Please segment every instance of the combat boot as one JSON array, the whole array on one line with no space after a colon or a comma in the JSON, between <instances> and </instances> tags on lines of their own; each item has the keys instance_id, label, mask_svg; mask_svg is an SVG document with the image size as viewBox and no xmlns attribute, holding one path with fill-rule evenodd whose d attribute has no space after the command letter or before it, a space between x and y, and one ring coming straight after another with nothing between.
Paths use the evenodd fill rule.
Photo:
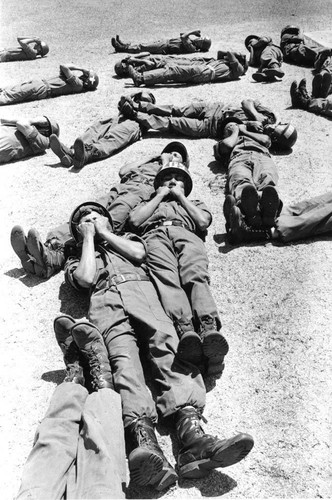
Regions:
<instances>
[{"instance_id":1,"label":"combat boot","mask_svg":"<svg viewBox=\"0 0 332 500\"><path fill-rule=\"evenodd\" d=\"M180 475L184 478L201 478L206 476L210 470L221 467L228 467L244 459L251 450L254 444L253 438L249 434L241 433L229 439L221 439L205 433L200 424L201 414L195 407L187 406L176 412L175 419L177 434L180 445L180 449L178 457L178 464Z\"/></svg>"},{"instance_id":2,"label":"combat boot","mask_svg":"<svg viewBox=\"0 0 332 500\"><path fill-rule=\"evenodd\" d=\"M268 80L267 76L264 71L259 69L258 71L252 74L252 78L257 82L261 82L266 81Z\"/></svg>"},{"instance_id":3,"label":"combat boot","mask_svg":"<svg viewBox=\"0 0 332 500\"><path fill-rule=\"evenodd\" d=\"M320 73L319 73L315 75L312 81L312 97L317 98L321 97L322 89L322 79L323 75Z\"/></svg>"},{"instance_id":4,"label":"combat boot","mask_svg":"<svg viewBox=\"0 0 332 500\"><path fill-rule=\"evenodd\" d=\"M251 184L246 184L241 193L240 206L241 210L245 217L248 224L253 227L257 228L261 227L262 223L261 215L258 209L259 200L259 196L257 191L255 187Z\"/></svg>"},{"instance_id":5,"label":"combat boot","mask_svg":"<svg viewBox=\"0 0 332 500\"><path fill-rule=\"evenodd\" d=\"M304 77L300 82L298 86L298 92L302 95L304 99L309 100L310 100L310 96L307 90L306 84L306 80Z\"/></svg>"},{"instance_id":6,"label":"combat boot","mask_svg":"<svg viewBox=\"0 0 332 500\"><path fill-rule=\"evenodd\" d=\"M11 244L14 251L19 258L21 262L23 268L27 273L32 274L36 274L35 271L34 261L32 257L28 252L27 243L27 238L22 227L17 225L12 228L10 238Z\"/></svg>"},{"instance_id":7,"label":"combat boot","mask_svg":"<svg viewBox=\"0 0 332 500\"><path fill-rule=\"evenodd\" d=\"M55 134L52 134L49 139L50 143L50 148L53 152L60 160L61 164L67 168L71 167L73 163L73 156L74 154L72 149L64 145Z\"/></svg>"},{"instance_id":8,"label":"combat boot","mask_svg":"<svg viewBox=\"0 0 332 500\"><path fill-rule=\"evenodd\" d=\"M235 206L231 208L230 223L230 231L228 234L228 239L231 244L235 245L235 244L255 242L263 242L272 238L270 230L260 229L254 229L247 225L239 207Z\"/></svg>"},{"instance_id":9,"label":"combat boot","mask_svg":"<svg viewBox=\"0 0 332 500\"><path fill-rule=\"evenodd\" d=\"M139 486L153 486L156 490L160 491L170 486L176 482L178 477L173 467L170 465L159 446L151 418L142 417L133 421L130 425L125 428L126 446L129 454L128 459L131 480Z\"/></svg>"},{"instance_id":10,"label":"combat boot","mask_svg":"<svg viewBox=\"0 0 332 500\"><path fill-rule=\"evenodd\" d=\"M189 362L197 366L201 363L202 359L203 353L201 338L195 331L192 323L182 323L176 322L175 327L180 339L179 342L177 352L178 358L184 361Z\"/></svg>"},{"instance_id":11,"label":"combat boot","mask_svg":"<svg viewBox=\"0 0 332 500\"><path fill-rule=\"evenodd\" d=\"M139 107L138 104L133 101L130 97L126 96L122 96L118 104L118 108L121 114L123 114L126 118L134 120L137 118L137 112Z\"/></svg>"},{"instance_id":12,"label":"combat boot","mask_svg":"<svg viewBox=\"0 0 332 500\"><path fill-rule=\"evenodd\" d=\"M262 223L265 229L270 228L274 226L278 211L280 203L279 195L275 187L271 185L267 185L262 190L262 195L260 199L260 209L262 216Z\"/></svg>"},{"instance_id":13,"label":"combat boot","mask_svg":"<svg viewBox=\"0 0 332 500\"><path fill-rule=\"evenodd\" d=\"M89 364L90 372L92 380L91 381L92 388L95 390L106 388L114 389L113 381L113 377L109 361L107 350L102 336L97 327L91 323L82 321L75 324L71 330L71 333L80 351L87 360Z\"/></svg>"},{"instance_id":14,"label":"combat boot","mask_svg":"<svg viewBox=\"0 0 332 500\"><path fill-rule=\"evenodd\" d=\"M230 216L231 210L234 205L236 205L236 201L233 195L227 194L229 195L226 195L223 206L223 212L226 222L226 232L228 233L230 229Z\"/></svg>"},{"instance_id":15,"label":"combat boot","mask_svg":"<svg viewBox=\"0 0 332 500\"><path fill-rule=\"evenodd\" d=\"M308 97L306 97L300 92L298 87L296 81L293 81L290 88L290 92L292 105L295 108L303 109L305 110L308 108L310 99L308 95ZM303 84L302 87L303 89Z\"/></svg>"},{"instance_id":16,"label":"combat boot","mask_svg":"<svg viewBox=\"0 0 332 500\"><path fill-rule=\"evenodd\" d=\"M87 164L91 156L91 150L90 153L87 149L87 146L81 138L77 138L74 143L73 148L74 149L73 164L75 168L79 169L83 168L83 166Z\"/></svg>"},{"instance_id":17,"label":"combat boot","mask_svg":"<svg viewBox=\"0 0 332 500\"><path fill-rule=\"evenodd\" d=\"M126 52L129 47L129 44L125 44L122 42L120 40L117 34L116 38L112 37L111 40L112 45L116 52Z\"/></svg>"},{"instance_id":18,"label":"combat boot","mask_svg":"<svg viewBox=\"0 0 332 500\"><path fill-rule=\"evenodd\" d=\"M274 63L269 66L269 67L264 69L264 74L266 75L267 79L271 81L272 80L277 77L278 78L283 78L285 74L283 70L281 68L277 63Z\"/></svg>"},{"instance_id":19,"label":"combat boot","mask_svg":"<svg viewBox=\"0 0 332 500\"><path fill-rule=\"evenodd\" d=\"M27 238L27 245L28 251L31 255L35 263L34 270L35 268L35 274L43 278L48 278L50 277L62 269L65 261L63 246L59 245L56 249L51 248L52 244L48 245L42 243L40 236L37 230L33 228L29 230Z\"/></svg>"},{"instance_id":20,"label":"combat boot","mask_svg":"<svg viewBox=\"0 0 332 500\"><path fill-rule=\"evenodd\" d=\"M210 374L209 365L210 364L215 366L215 373L219 373L217 369L219 365L221 373L223 369L222 363L223 365L224 358L228 352L229 348L227 341L218 328L216 319L208 315L205 315L199 318L200 326L200 335L202 340L202 344L204 356L208 359L208 364L207 373Z\"/></svg>"},{"instance_id":21,"label":"combat boot","mask_svg":"<svg viewBox=\"0 0 332 500\"><path fill-rule=\"evenodd\" d=\"M133 81L135 86L138 87L141 85L144 85L144 78L142 74L136 71L134 67L132 65L128 65L128 74Z\"/></svg>"},{"instance_id":22,"label":"combat boot","mask_svg":"<svg viewBox=\"0 0 332 500\"><path fill-rule=\"evenodd\" d=\"M66 382L72 382L83 385L85 383L79 350L71 334L71 330L75 323L75 319L68 315L62 315L54 319L53 326L57 342L63 354L64 362L66 366L66 376L64 380Z\"/></svg>"}]
</instances>

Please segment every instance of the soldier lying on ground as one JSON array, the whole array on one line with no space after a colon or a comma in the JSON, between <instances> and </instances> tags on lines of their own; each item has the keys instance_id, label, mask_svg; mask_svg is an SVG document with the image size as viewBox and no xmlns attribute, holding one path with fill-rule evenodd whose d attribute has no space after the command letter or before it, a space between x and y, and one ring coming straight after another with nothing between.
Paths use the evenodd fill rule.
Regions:
<instances>
[{"instance_id":1,"label":"soldier lying on ground","mask_svg":"<svg viewBox=\"0 0 332 500\"><path fill-rule=\"evenodd\" d=\"M310 97L307 90L306 85L306 79L302 79L298 86L296 81L293 81L290 88L291 101L293 107L305 110L309 112L328 117L332 117L332 95L328 95L325 98L321 97ZM328 77L326 81L327 82L328 92L330 92L331 86L330 84L331 80L331 74L327 73ZM322 86L321 89L322 92Z\"/></svg>"},{"instance_id":2,"label":"soldier lying on ground","mask_svg":"<svg viewBox=\"0 0 332 500\"><path fill-rule=\"evenodd\" d=\"M308 40L301 32L301 30L298 26L288 25L282 29L281 34L280 46L284 57L285 62L296 64L296 65L314 67L318 72L326 57L331 54L331 49L329 48L319 46Z\"/></svg>"},{"instance_id":3,"label":"soldier lying on ground","mask_svg":"<svg viewBox=\"0 0 332 500\"><path fill-rule=\"evenodd\" d=\"M272 38L267 36L261 37L254 35L250 35L245 40L245 45L250 53L249 66L258 67L258 71L251 76L256 82L269 81L276 81L276 78L282 78L285 72L281 69L283 58L282 52L279 46L272 43Z\"/></svg>"},{"instance_id":4,"label":"soldier lying on ground","mask_svg":"<svg viewBox=\"0 0 332 500\"><path fill-rule=\"evenodd\" d=\"M200 52L207 52L210 48L212 40L206 37L201 37L201 30L194 30L186 33L181 33L179 38L167 39L160 40L153 42L133 44L134 43L123 43L117 34L115 38L112 38L112 44L116 52L138 53L147 51L152 54L178 54Z\"/></svg>"},{"instance_id":5,"label":"soldier lying on ground","mask_svg":"<svg viewBox=\"0 0 332 500\"><path fill-rule=\"evenodd\" d=\"M181 65L172 63L160 69L146 71L141 73L135 70L133 66L129 66L128 70L129 76L133 79L134 85L138 87L142 85L151 86L151 85L176 83L183 84L199 84L213 82L220 82L236 80L241 76L245 74L248 68L248 64L245 55L232 52L227 52L222 59L212 60L207 63L203 62L198 63L194 61L190 64Z\"/></svg>"},{"instance_id":6,"label":"soldier lying on ground","mask_svg":"<svg viewBox=\"0 0 332 500\"><path fill-rule=\"evenodd\" d=\"M0 105L6 105L43 99L65 95L80 93L95 90L99 84L99 79L96 73L73 65L60 65L60 71L59 75L45 79L36 79L12 86L8 86L0 89ZM77 71L81 73L81 76L77 76L72 71Z\"/></svg>"},{"instance_id":7,"label":"soldier lying on ground","mask_svg":"<svg viewBox=\"0 0 332 500\"><path fill-rule=\"evenodd\" d=\"M17 40L19 44L19 47L15 47L0 49L0 63L3 62L19 61L28 60L34 60L38 57L44 57L49 51L48 45L37 37L18 37Z\"/></svg>"},{"instance_id":8,"label":"soldier lying on ground","mask_svg":"<svg viewBox=\"0 0 332 500\"><path fill-rule=\"evenodd\" d=\"M0 118L0 164L2 164L17 160L30 156L41 154L50 147L50 143L49 138L52 134L58 136L60 131L59 126L55 121L45 116L41 116L31 119Z\"/></svg>"}]
</instances>

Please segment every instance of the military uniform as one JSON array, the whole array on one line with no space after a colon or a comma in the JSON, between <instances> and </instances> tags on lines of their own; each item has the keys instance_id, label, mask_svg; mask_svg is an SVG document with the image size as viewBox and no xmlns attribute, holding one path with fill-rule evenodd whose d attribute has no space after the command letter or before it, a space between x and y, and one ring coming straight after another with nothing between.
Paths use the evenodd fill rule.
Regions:
<instances>
[{"instance_id":1,"label":"military uniform","mask_svg":"<svg viewBox=\"0 0 332 500\"><path fill-rule=\"evenodd\" d=\"M172 415L180 408L189 405L202 410L205 404L205 388L200 372L192 365L176 358L178 338L171 319L167 316L160 303L155 289L143 267L133 263L115 251L107 243L96 246L96 260L97 270L90 294L89 320L98 327L102 334L107 348L112 369L115 388L120 394L122 402L124 426L128 427L138 417L146 417L155 422L157 418L155 404L145 384L144 376L140 361L137 339L149 346L149 358L152 364L154 378L158 386L157 407L163 418ZM79 257L72 256L67 260L65 268L65 279L77 289L81 289L75 280L74 272L79 263ZM135 241L142 241L138 236L127 234L123 236Z\"/></svg>"},{"instance_id":2,"label":"military uniform","mask_svg":"<svg viewBox=\"0 0 332 500\"><path fill-rule=\"evenodd\" d=\"M33 60L37 58L38 52L32 47L28 44L20 41L20 47L15 47L3 49L0 49L0 62L9 62L16 61Z\"/></svg>"},{"instance_id":3,"label":"military uniform","mask_svg":"<svg viewBox=\"0 0 332 500\"><path fill-rule=\"evenodd\" d=\"M223 59L218 60L213 60L208 63L198 63L194 62L190 65L180 65L171 63L163 68L142 73L144 80L144 84L148 86L157 84L180 83L203 84L201 83L230 81L238 78L246 72L245 68L238 62L229 62Z\"/></svg>"},{"instance_id":4,"label":"military uniform","mask_svg":"<svg viewBox=\"0 0 332 500\"><path fill-rule=\"evenodd\" d=\"M246 185L251 184L260 192L267 185L277 186L278 180L278 174L276 166L272 159L268 149L255 140L245 136L240 136L237 143L231 152L228 167L228 188L231 195L238 201L241 199L242 190Z\"/></svg>"},{"instance_id":5,"label":"military uniform","mask_svg":"<svg viewBox=\"0 0 332 500\"><path fill-rule=\"evenodd\" d=\"M317 196L311 199L302 201L283 208L280 215L276 221L276 228L278 236L285 243L319 235L327 233L332 231L332 192Z\"/></svg>"},{"instance_id":6,"label":"military uniform","mask_svg":"<svg viewBox=\"0 0 332 500\"><path fill-rule=\"evenodd\" d=\"M207 316L215 320L219 329L220 322L216 305L213 298L209 284L210 280L208 272L208 259L205 246L192 218L181 204L176 201L162 201L151 217L147 219L134 229L142 235L147 246L147 255L146 260L150 274L158 291L160 299L167 314L172 318L180 332L188 327L194 320L194 325L198 327L203 317ZM211 215L204 203L196 200L192 202L212 219Z\"/></svg>"},{"instance_id":7,"label":"military uniform","mask_svg":"<svg viewBox=\"0 0 332 500\"><path fill-rule=\"evenodd\" d=\"M38 100L65 95L83 92L84 89L82 80L78 77L74 75L68 78L61 75L47 79L37 79L10 87L6 87L0 90L0 105L5 105L23 102Z\"/></svg>"},{"instance_id":8,"label":"military uniform","mask_svg":"<svg viewBox=\"0 0 332 500\"><path fill-rule=\"evenodd\" d=\"M2 164L17 160L30 156L41 154L49 147L49 138L43 135L34 126L32 132L26 136L16 129L16 125L0 125L0 164Z\"/></svg>"},{"instance_id":9,"label":"military uniform","mask_svg":"<svg viewBox=\"0 0 332 500\"><path fill-rule=\"evenodd\" d=\"M152 129L160 132L173 133L190 137L201 138L218 138L219 134L218 129L218 123L225 118L231 116L235 116L245 121L248 117L243 109L221 102L213 103L202 101L194 101L188 105L180 107L172 105L155 105L150 103L140 102L136 119L141 126L147 130ZM259 101L255 101L256 110L266 116L268 123L275 123L276 119L275 114L269 109L261 105Z\"/></svg>"},{"instance_id":10,"label":"military uniform","mask_svg":"<svg viewBox=\"0 0 332 500\"><path fill-rule=\"evenodd\" d=\"M190 66L194 64L207 64L215 62L217 59L209 57L211 58L201 56L187 57L176 56L168 55L169 56L161 55L149 55L145 57L142 57L142 62L138 59L132 61L129 56L121 61L124 64L129 64L133 66L137 71L141 73L152 70L163 68L167 66L177 65L184 66ZM143 60L148 60L148 63L147 63Z\"/></svg>"},{"instance_id":11,"label":"military uniform","mask_svg":"<svg viewBox=\"0 0 332 500\"><path fill-rule=\"evenodd\" d=\"M320 115L330 117L332 117L332 95L330 95L325 98L311 98L309 101L307 110L310 112Z\"/></svg>"},{"instance_id":12,"label":"military uniform","mask_svg":"<svg viewBox=\"0 0 332 500\"><path fill-rule=\"evenodd\" d=\"M141 43L135 44L134 43L126 44L126 47L125 51L129 53L149 52L152 54L174 54L193 53L199 50L196 47L192 42L189 37L177 37L179 38L166 39L158 40L154 42Z\"/></svg>"},{"instance_id":13,"label":"military uniform","mask_svg":"<svg viewBox=\"0 0 332 500\"><path fill-rule=\"evenodd\" d=\"M313 67L317 56L323 48L307 43L305 38L298 35L286 33L281 37L280 45L284 58L285 62L296 64L302 66L308 66Z\"/></svg>"},{"instance_id":14,"label":"military uniform","mask_svg":"<svg viewBox=\"0 0 332 500\"><path fill-rule=\"evenodd\" d=\"M55 389L48 409L44 418L38 427L33 448L24 467L20 489L17 498L23 500L33 498L55 500L62 498L101 499L112 499L125 498L126 470L125 448L120 396L111 389L105 388L89 394L86 388L76 383L64 382Z\"/></svg>"},{"instance_id":15,"label":"military uniform","mask_svg":"<svg viewBox=\"0 0 332 500\"><path fill-rule=\"evenodd\" d=\"M283 55L280 47L272 43L272 39L269 37L263 37L258 39L256 43L253 42L251 46L251 51L250 66L258 67L260 72L268 69L281 68L283 60Z\"/></svg>"}]
</instances>

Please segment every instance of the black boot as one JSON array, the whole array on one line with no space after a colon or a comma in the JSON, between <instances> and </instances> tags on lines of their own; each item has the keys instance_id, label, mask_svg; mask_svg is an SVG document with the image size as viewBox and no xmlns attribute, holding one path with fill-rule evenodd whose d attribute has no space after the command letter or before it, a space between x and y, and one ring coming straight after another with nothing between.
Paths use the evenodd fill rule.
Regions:
<instances>
[{"instance_id":1,"label":"black boot","mask_svg":"<svg viewBox=\"0 0 332 500\"><path fill-rule=\"evenodd\" d=\"M230 229L230 215L232 207L236 205L236 201L234 197L230 194L226 195L223 206L223 212L226 222L226 232L228 233Z\"/></svg>"},{"instance_id":2,"label":"black boot","mask_svg":"<svg viewBox=\"0 0 332 500\"><path fill-rule=\"evenodd\" d=\"M184 361L189 362L197 366L202 362L203 351L202 346L201 337L194 330L193 323L181 323L177 322L175 325L180 340L179 341L177 352L178 358Z\"/></svg>"},{"instance_id":3,"label":"black boot","mask_svg":"<svg viewBox=\"0 0 332 500\"><path fill-rule=\"evenodd\" d=\"M305 100L310 100L310 96L307 90L306 84L306 80L304 77L300 82L298 86L298 90L299 92Z\"/></svg>"},{"instance_id":4,"label":"black boot","mask_svg":"<svg viewBox=\"0 0 332 500\"><path fill-rule=\"evenodd\" d=\"M92 380L91 384L94 390L105 388L114 389L113 382L113 377L109 361L107 350L102 337L97 327L88 322L80 322L75 324L71 330L72 336L80 351L86 358L89 364Z\"/></svg>"},{"instance_id":5,"label":"black boot","mask_svg":"<svg viewBox=\"0 0 332 500\"><path fill-rule=\"evenodd\" d=\"M247 225L242 214L238 206L233 206L231 210L230 219L230 230L228 234L228 238L229 242L233 245L244 243L268 241L271 237L271 232L267 229L254 229Z\"/></svg>"},{"instance_id":6,"label":"black boot","mask_svg":"<svg viewBox=\"0 0 332 500\"><path fill-rule=\"evenodd\" d=\"M302 92L300 92L300 90L298 86L297 85L296 81L293 81L290 88L290 92L292 105L295 108L302 109L306 110L309 106L310 98L307 94L307 92L306 91L307 98L303 93L304 86L306 88L305 83L303 86L303 79L302 82L302 86L301 88Z\"/></svg>"},{"instance_id":7,"label":"black boot","mask_svg":"<svg viewBox=\"0 0 332 500\"><path fill-rule=\"evenodd\" d=\"M36 274L35 269L34 260L28 252L27 243L27 238L22 227L17 225L12 228L10 238L11 244L13 249L20 260L23 268L27 273L32 274Z\"/></svg>"},{"instance_id":8,"label":"black boot","mask_svg":"<svg viewBox=\"0 0 332 500\"><path fill-rule=\"evenodd\" d=\"M63 358L66 366L66 376L64 380L66 382L72 382L84 385L85 382L83 374L83 368L81 363L81 359L78 347L74 341L70 331L75 324L75 319L68 315L62 315L54 319L53 326L57 342L63 354Z\"/></svg>"},{"instance_id":9,"label":"black boot","mask_svg":"<svg viewBox=\"0 0 332 500\"><path fill-rule=\"evenodd\" d=\"M178 477L173 467L170 465L159 446L155 433L153 424L151 419L146 417L141 417L134 421L125 429L126 445L129 453L128 462L131 480L139 486L145 486L150 485L160 491L170 486L176 482Z\"/></svg>"},{"instance_id":10,"label":"black boot","mask_svg":"<svg viewBox=\"0 0 332 500\"><path fill-rule=\"evenodd\" d=\"M65 260L63 247L59 245L57 249L53 249L51 244L50 246L43 244L38 231L33 228L29 230L27 238L27 246L29 254L32 256L35 263L35 274L44 278L48 278L60 271L63 267Z\"/></svg>"},{"instance_id":11,"label":"black boot","mask_svg":"<svg viewBox=\"0 0 332 500\"><path fill-rule=\"evenodd\" d=\"M237 435L232 438L222 440L211 435L205 434L200 424L201 415L197 409L191 406L187 406L176 412L176 423L177 435L181 446L178 457L178 465L181 476L185 478L200 478L206 476L210 470L221 467L226 467L234 464L240 461L250 452L254 444L253 439L250 435L242 433Z\"/></svg>"},{"instance_id":12,"label":"black boot","mask_svg":"<svg viewBox=\"0 0 332 500\"><path fill-rule=\"evenodd\" d=\"M224 358L228 352L229 348L227 341L218 328L216 319L208 315L206 315L199 318L200 326L200 334L202 341L203 351L204 355L207 359L207 374L215 374L223 372L223 364ZM214 368L209 369L209 365L213 365Z\"/></svg>"}]
</instances>

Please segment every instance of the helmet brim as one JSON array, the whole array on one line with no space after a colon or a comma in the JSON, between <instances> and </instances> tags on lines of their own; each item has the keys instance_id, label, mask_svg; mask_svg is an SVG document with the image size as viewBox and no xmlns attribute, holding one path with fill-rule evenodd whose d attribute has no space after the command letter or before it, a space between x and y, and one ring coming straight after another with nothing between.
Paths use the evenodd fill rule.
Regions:
<instances>
[{"instance_id":1,"label":"helmet brim","mask_svg":"<svg viewBox=\"0 0 332 500\"><path fill-rule=\"evenodd\" d=\"M105 207L99 203L91 201L87 201L77 206L72 213L70 217L69 222L70 231L72 236L76 241L80 241L80 236L77 227L81 218L84 214L84 209L90 209L108 218L109 222L113 227L113 224L111 216Z\"/></svg>"}]
</instances>

